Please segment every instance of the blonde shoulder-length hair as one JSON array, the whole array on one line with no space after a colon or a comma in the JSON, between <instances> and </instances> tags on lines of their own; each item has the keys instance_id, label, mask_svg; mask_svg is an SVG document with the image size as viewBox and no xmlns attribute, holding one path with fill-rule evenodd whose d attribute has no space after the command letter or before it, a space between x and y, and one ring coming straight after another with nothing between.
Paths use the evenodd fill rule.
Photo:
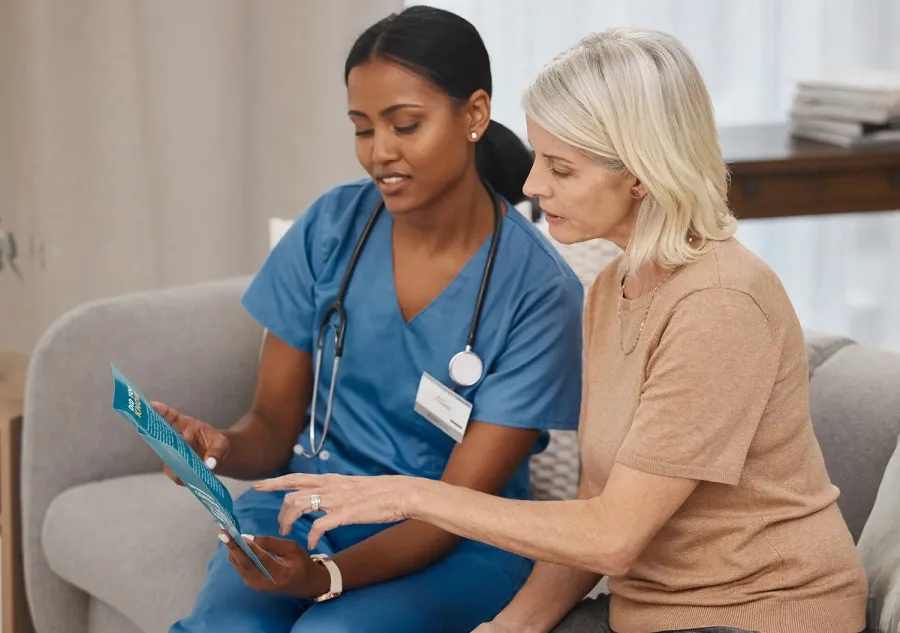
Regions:
<instances>
[{"instance_id":1,"label":"blonde shoulder-length hair","mask_svg":"<svg viewBox=\"0 0 900 633\"><path fill-rule=\"evenodd\" d=\"M721 153L711 101L697 66L683 45L670 34L645 29L615 28L588 35L552 60L533 81L522 99L526 115L551 134L579 150L613 172L630 174L639 179L648 192L640 207L626 253L629 273L648 260L667 267L695 262L708 247L708 242L728 239L736 232L736 220L727 203L728 171Z\"/></svg>"}]
</instances>

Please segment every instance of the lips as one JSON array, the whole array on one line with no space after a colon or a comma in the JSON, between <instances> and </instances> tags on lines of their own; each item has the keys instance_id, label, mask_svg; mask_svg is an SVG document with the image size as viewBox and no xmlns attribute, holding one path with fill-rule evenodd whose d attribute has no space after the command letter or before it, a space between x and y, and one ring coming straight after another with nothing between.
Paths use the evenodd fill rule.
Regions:
<instances>
[{"instance_id":1,"label":"lips","mask_svg":"<svg viewBox=\"0 0 900 633\"><path fill-rule=\"evenodd\" d=\"M394 195L404 188L404 187L411 179L409 175L394 172L394 173L377 174L374 179L376 183L383 195Z\"/></svg>"}]
</instances>

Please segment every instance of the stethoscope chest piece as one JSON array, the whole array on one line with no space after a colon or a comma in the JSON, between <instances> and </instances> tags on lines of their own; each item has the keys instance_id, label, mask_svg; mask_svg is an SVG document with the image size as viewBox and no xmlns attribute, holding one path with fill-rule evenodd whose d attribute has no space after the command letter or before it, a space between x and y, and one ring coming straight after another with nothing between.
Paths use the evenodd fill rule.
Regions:
<instances>
[{"instance_id":1,"label":"stethoscope chest piece","mask_svg":"<svg viewBox=\"0 0 900 633\"><path fill-rule=\"evenodd\" d=\"M451 380L458 385L462 387L470 387L476 384L480 380L483 375L483 363L480 357L471 349L467 348L453 356L449 365L449 372Z\"/></svg>"}]
</instances>

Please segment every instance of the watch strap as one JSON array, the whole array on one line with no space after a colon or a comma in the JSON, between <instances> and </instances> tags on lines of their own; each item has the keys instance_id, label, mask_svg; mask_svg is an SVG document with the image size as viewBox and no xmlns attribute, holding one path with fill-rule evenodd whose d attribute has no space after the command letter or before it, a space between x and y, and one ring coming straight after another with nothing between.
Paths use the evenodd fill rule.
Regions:
<instances>
[{"instance_id":1,"label":"watch strap","mask_svg":"<svg viewBox=\"0 0 900 633\"><path fill-rule=\"evenodd\" d=\"M342 576L340 570L334 561L328 556L324 554L316 554L309 557L314 561L319 564L324 566L328 570L330 577L330 587L329 591L315 598L315 602L322 602L332 599L341 595L343 590L342 581Z\"/></svg>"}]
</instances>

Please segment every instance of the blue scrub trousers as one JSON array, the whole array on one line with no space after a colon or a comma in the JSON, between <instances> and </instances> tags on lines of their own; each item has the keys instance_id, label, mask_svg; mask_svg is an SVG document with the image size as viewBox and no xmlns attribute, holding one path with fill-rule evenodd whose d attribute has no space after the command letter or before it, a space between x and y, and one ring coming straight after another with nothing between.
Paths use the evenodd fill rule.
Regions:
<instances>
[{"instance_id":1,"label":"blue scrub trousers","mask_svg":"<svg viewBox=\"0 0 900 633\"><path fill-rule=\"evenodd\" d=\"M192 614L172 626L169 633L232 633L256 631L270 633L469 633L481 623L489 621L506 606L525 581L532 568L532 562L512 554L469 541L464 541L451 554L419 572L394 580L347 592L333 600L321 603L253 590L247 587L228 559L227 547L221 543L209 564L205 583L196 601ZM277 518L284 492L262 493L251 490L236 500L235 511L243 533L278 537ZM349 547L354 542L336 542L335 531L323 538L317 551L331 553ZM291 537L305 547L311 520L305 517L295 524ZM357 535L350 541L358 541L375 532L368 526L364 531L344 532Z\"/></svg>"}]
</instances>

